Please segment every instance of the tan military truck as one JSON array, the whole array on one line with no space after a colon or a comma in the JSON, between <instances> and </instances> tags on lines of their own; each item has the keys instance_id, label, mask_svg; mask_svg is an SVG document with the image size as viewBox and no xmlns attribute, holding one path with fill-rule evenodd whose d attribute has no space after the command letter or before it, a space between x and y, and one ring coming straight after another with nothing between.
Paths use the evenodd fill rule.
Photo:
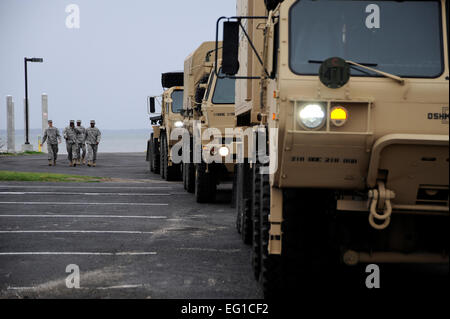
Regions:
<instances>
[{"instance_id":1,"label":"tan military truck","mask_svg":"<svg viewBox=\"0 0 450 319\"><path fill-rule=\"evenodd\" d=\"M171 134L174 129L183 127L183 116L181 115L183 107L183 79L184 77L182 72L162 73L162 85L165 90L160 97L161 101L161 115L150 118L152 124L153 132L148 142L147 153L147 160L149 161L150 171L160 174L162 178L168 181L180 180L182 171L180 163L175 163L173 160L172 147L179 142L179 139L172 139ZM148 101L149 107L149 112L152 114L156 112L156 102L158 97L150 97Z\"/></svg>"},{"instance_id":2,"label":"tan military truck","mask_svg":"<svg viewBox=\"0 0 450 319\"><path fill-rule=\"evenodd\" d=\"M231 180L233 175L235 147L233 139L227 139L226 128L235 128L234 108L235 86L234 80L225 78L221 79L214 74L215 64L220 62L221 51L220 42L217 47L215 41L204 43L186 58L184 74L184 128L189 131L190 141L189 145L190 155L185 157L183 165L184 188L195 195L197 202L209 202L214 201L218 184ZM211 135L207 132L218 133Z\"/></svg>"},{"instance_id":3,"label":"tan military truck","mask_svg":"<svg viewBox=\"0 0 450 319\"><path fill-rule=\"evenodd\" d=\"M381 1L237 0L237 18L219 18L218 26L223 19L223 74L236 79L236 114L238 126L252 129L258 139L251 146L253 158L238 172L248 210L245 228L251 231L254 274L261 282L266 296L276 296L287 288L299 289L299 282L320 284L339 264L352 265L360 263L448 263L449 181L449 128L448 109L449 105L448 26L448 1Z\"/></svg>"}]
</instances>

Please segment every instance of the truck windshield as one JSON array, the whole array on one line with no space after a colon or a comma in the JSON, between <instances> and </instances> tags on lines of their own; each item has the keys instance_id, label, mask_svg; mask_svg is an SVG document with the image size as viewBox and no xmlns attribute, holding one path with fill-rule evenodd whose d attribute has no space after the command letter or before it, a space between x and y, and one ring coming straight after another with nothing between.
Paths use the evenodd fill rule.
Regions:
<instances>
[{"instance_id":1,"label":"truck windshield","mask_svg":"<svg viewBox=\"0 0 450 319\"><path fill-rule=\"evenodd\" d=\"M183 108L183 91L181 90L177 90L173 92L171 97L173 102L172 105L172 112L175 113L180 113L180 112Z\"/></svg>"},{"instance_id":2,"label":"truck windshield","mask_svg":"<svg viewBox=\"0 0 450 319\"><path fill-rule=\"evenodd\" d=\"M308 75L317 75L321 65L310 61L325 60L332 57L340 57L347 60L356 61L361 64L373 65L375 69L380 70L403 77L435 78L441 75L443 71L443 55L441 13L441 1L366 1L360 0L354 1L334 0L299 0L290 9L289 25L290 31L289 63L292 71L297 74ZM381 76L365 69L352 68L352 75L361 76Z\"/></svg>"},{"instance_id":3,"label":"truck windshield","mask_svg":"<svg viewBox=\"0 0 450 319\"><path fill-rule=\"evenodd\" d=\"M235 79L225 78L218 78L216 84L212 101L213 104L234 104L235 102ZM220 75L224 75L221 72Z\"/></svg>"}]
</instances>

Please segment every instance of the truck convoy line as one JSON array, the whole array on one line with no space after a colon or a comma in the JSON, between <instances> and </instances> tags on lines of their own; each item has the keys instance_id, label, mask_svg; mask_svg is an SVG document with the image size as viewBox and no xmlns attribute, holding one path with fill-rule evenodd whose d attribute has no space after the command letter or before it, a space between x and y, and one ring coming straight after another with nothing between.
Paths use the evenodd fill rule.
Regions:
<instances>
[{"instance_id":1,"label":"truck convoy line","mask_svg":"<svg viewBox=\"0 0 450 319\"><path fill-rule=\"evenodd\" d=\"M217 183L233 180L233 204L236 208L236 226L244 242L252 246L252 264L255 277L262 285L265 297L276 297L285 292L327 281L327 275L345 265L350 267L359 263L449 263L449 124L448 7L448 1L349 1L237 0L237 16L218 19L216 42L206 42L185 59L185 69L178 81L162 84L168 89L162 94L162 117L152 117L153 131L148 148L150 169L168 180L182 179L186 190L194 194L198 202L214 201ZM182 128L187 132L171 138L173 128ZM155 98L149 100L151 112L155 112ZM219 42L219 29L223 29L223 42ZM215 129L217 134L208 135L208 129ZM177 143L184 147L171 150ZM181 161L174 161L177 154Z\"/></svg>"}]
</instances>

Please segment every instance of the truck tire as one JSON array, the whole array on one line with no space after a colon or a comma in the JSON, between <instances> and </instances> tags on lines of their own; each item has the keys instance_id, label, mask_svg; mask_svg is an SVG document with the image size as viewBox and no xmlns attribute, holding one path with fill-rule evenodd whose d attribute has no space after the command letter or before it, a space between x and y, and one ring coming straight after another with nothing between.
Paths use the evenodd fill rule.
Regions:
<instances>
[{"instance_id":1,"label":"truck tire","mask_svg":"<svg viewBox=\"0 0 450 319\"><path fill-rule=\"evenodd\" d=\"M172 164L172 166L169 166L168 163L168 158L166 161L167 168L166 166L166 181L179 181L181 178L181 171L180 164Z\"/></svg>"},{"instance_id":2,"label":"truck tire","mask_svg":"<svg viewBox=\"0 0 450 319\"><path fill-rule=\"evenodd\" d=\"M161 132L161 136L160 155L160 174L162 179L166 179L167 173L167 149L166 145L167 145L166 141L166 137L165 132Z\"/></svg>"},{"instance_id":3,"label":"truck tire","mask_svg":"<svg viewBox=\"0 0 450 319\"><path fill-rule=\"evenodd\" d=\"M270 225L268 218L270 211L270 188L268 176L264 175L261 182L261 218L260 222L261 254L261 271L260 278L265 298L280 298L280 291L285 292L297 291L299 286L310 291L321 287L330 285L334 277L334 271L339 270L339 246L335 238L336 228L333 215L335 202L333 193L328 191L299 189L287 190L283 191L282 255L268 255L268 244Z\"/></svg>"},{"instance_id":4,"label":"truck tire","mask_svg":"<svg viewBox=\"0 0 450 319\"><path fill-rule=\"evenodd\" d=\"M163 89L164 88L171 88L177 86L183 86L184 82L184 73L182 72L170 72L166 73L163 73L161 77L161 81Z\"/></svg>"},{"instance_id":5,"label":"truck tire","mask_svg":"<svg viewBox=\"0 0 450 319\"><path fill-rule=\"evenodd\" d=\"M239 200L239 195L242 191L242 179L240 178L239 169L239 165L241 164L236 164L235 167L234 175L234 179L233 183L235 183L234 188L233 186L233 191L236 195L235 203L236 219L235 225L237 230L238 234L241 234L242 230L242 211L240 208L241 203Z\"/></svg>"},{"instance_id":6,"label":"truck tire","mask_svg":"<svg viewBox=\"0 0 450 319\"><path fill-rule=\"evenodd\" d=\"M280 298L279 293L283 291L282 276L282 256L274 255L270 255L268 252L268 247L270 224L269 220L270 210L270 190L269 175L260 175L260 195L259 199L260 207L259 211L260 215L259 219L260 223L260 234L259 243L261 264L260 273L260 281L265 298L270 299ZM284 238L283 240L283 250L284 248Z\"/></svg>"},{"instance_id":7,"label":"truck tire","mask_svg":"<svg viewBox=\"0 0 450 319\"><path fill-rule=\"evenodd\" d=\"M250 174L250 168L248 163L244 163L236 165L237 173L237 182L242 188L237 193L237 211L238 209L237 218L241 219L239 223L240 227L240 232L243 242L248 245L252 244L252 209L251 204L252 182Z\"/></svg>"},{"instance_id":8,"label":"truck tire","mask_svg":"<svg viewBox=\"0 0 450 319\"><path fill-rule=\"evenodd\" d=\"M183 186L184 190L187 190L187 186L186 169L186 165L188 164L182 163L182 176Z\"/></svg>"},{"instance_id":9,"label":"truck tire","mask_svg":"<svg viewBox=\"0 0 450 319\"><path fill-rule=\"evenodd\" d=\"M153 140L153 134L152 132L150 139L147 144L147 150L146 161L150 162L149 163L149 170L152 174L154 172L153 157L153 150L152 146Z\"/></svg>"},{"instance_id":10,"label":"truck tire","mask_svg":"<svg viewBox=\"0 0 450 319\"><path fill-rule=\"evenodd\" d=\"M160 174L160 157L159 144L158 139L155 139L152 135L151 154L151 163L153 169L152 172L154 172L156 174Z\"/></svg>"},{"instance_id":11,"label":"truck tire","mask_svg":"<svg viewBox=\"0 0 450 319\"><path fill-rule=\"evenodd\" d=\"M232 208L236 209L237 207L237 177L236 170L233 175L232 193L231 205L231 209Z\"/></svg>"},{"instance_id":12,"label":"truck tire","mask_svg":"<svg viewBox=\"0 0 450 319\"><path fill-rule=\"evenodd\" d=\"M217 186L213 177L210 173L206 171L206 163L200 163L195 165L195 196L197 203L204 203L213 202L215 199Z\"/></svg>"},{"instance_id":13,"label":"truck tire","mask_svg":"<svg viewBox=\"0 0 450 319\"><path fill-rule=\"evenodd\" d=\"M284 282L288 289L300 284L312 288L323 285L328 285L339 276L334 277L334 272L339 270L340 259L339 244L336 234L335 208L336 204L333 192L326 190L301 189L283 191L283 225L282 229L284 238L283 243L285 250L284 265L285 275Z\"/></svg>"},{"instance_id":14,"label":"truck tire","mask_svg":"<svg viewBox=\"0 0 450 319\"><path fill-rule=\"evenodd\" d=\"M160 166L161 177L167 181L176 181L180 179L181 175L180 165L178 164L174 164L171 166L169 166L168 153L169 152L168 145L167 137L166 137L165 133L161 135L161 139L160 162Z\"/></svg>"},{"instance_id":15,"label":"truck tire","mask_svg":"<svg viewBox=\"0 0 450 319\"><path fill-rule=\"evenodd\" d=\"M252 267L255 278L258 280L260 276L261 266L261 255L260 236L261 232L260 227L260 199L261 177L259 168L261 164L257 163L253 165L251 176L252 184L253 185L251 197L252 205L253 232L252 249Z\"/></svg>"},{"instance_id":16,"label":"truck tire","mask_svg":"<svg viewBox=\"0 0 450 319\"><path fill-rule=\"evenodd\" d=\"M266 7L268 11L274 10L278 5L280 3L284 1L285 0L264 0Z\"/></svg>"},{"instance_id":17,"label":"truck tire","mask_svg":"<svg viewBox=\"0 0 450 319\"><path fill-rule=\"evenodd\" d=\"M186 189L188 193L195 193L195 165L192 163L187 163L185 167L186 171Z\"/></svg>"}]
</instances>

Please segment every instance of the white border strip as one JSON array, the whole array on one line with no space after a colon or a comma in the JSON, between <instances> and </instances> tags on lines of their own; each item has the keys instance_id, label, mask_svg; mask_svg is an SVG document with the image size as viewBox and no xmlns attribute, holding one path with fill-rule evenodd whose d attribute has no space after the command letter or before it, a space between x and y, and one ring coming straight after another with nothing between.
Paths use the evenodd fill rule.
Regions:
<instances>
[{"instance_id":1,"label":"white border strip","mask_svg":"<svg viewBox=\"0 0 450 319\"><path fill-rule=\"evenodd\" d=\"M165 216L134 216L112 215L1 215L0 213L0 218L100 218L120 218L127 219L125 218L134 219L166 219L169 217Z\"/></svg>"},{"instance_id":2,"label":"white border strip","mask_svg":"<svg viewBox=\"0 0 450 319\"><path fill-rule=\"evenodd\" d=\"M66 256L64 255L73 256L140 256L157 255L157 252L115 252L117 253L111 252L0 252L0 256L54 256L61 255Z\"/></svg>"},{"instance_id":3,"label":"white border strip","mask_svg":"<svg viewBox=\"0 0 450 319\"><path fill-rule=\"evenodd\" d=\"M44 234L48 233L53 234L53 233L84 234L153 234L153 232L137 231L98 231L70 230L57 230L51 231L31 230L20 230L16 231L0 231L0 234L22 234L20 233L29 234L34 234L32 233L40 234Z\"/></svg>"},{"instance_id":4,"label":"white border strip","mask_svg":"<svg viewBox=\"0 0 450 319\"><path fill-rule=\"evenodd\" d=\"M93 203L71 202L56 202L58 203L52 202L0 202L0 204L5 205L46 205L50 206L65 205L87 205L85 206L94 205L105 205L130 206L167 206L170 204L166 203Z\"/></svg>"},{"instance_id":5,"label":"white border strip","mask_svg":"<svg viewBox=\"0 0 450 319\"><path fill-rule=\"evenodd\" d=\"M0 192L0 196L3 195L18 195L16 196L23 195L71 195L92 196L169 196L173 194L165 193L126 193L88 193L66 192Z\"/></svg>"},{"instance_id":6,"label":"white border strip","mask_svg":"<svg viewBox=\"0 0 450 319\"><path fill-rule=\"evenodd\" d=\"M20 188L34 188L34 189L38 188L53 189L51 188L60 189L144 189L142 190L149 189L172 189L172 187L164 186L141 186L143 187L135 186L68 186L50 185L46 186L40 185L34 186L26 185L20 186L22 185L0 185L0 189L4 189L4 188L8 189L15 188L15 189Z\"/></svg>"}]
</instances>

